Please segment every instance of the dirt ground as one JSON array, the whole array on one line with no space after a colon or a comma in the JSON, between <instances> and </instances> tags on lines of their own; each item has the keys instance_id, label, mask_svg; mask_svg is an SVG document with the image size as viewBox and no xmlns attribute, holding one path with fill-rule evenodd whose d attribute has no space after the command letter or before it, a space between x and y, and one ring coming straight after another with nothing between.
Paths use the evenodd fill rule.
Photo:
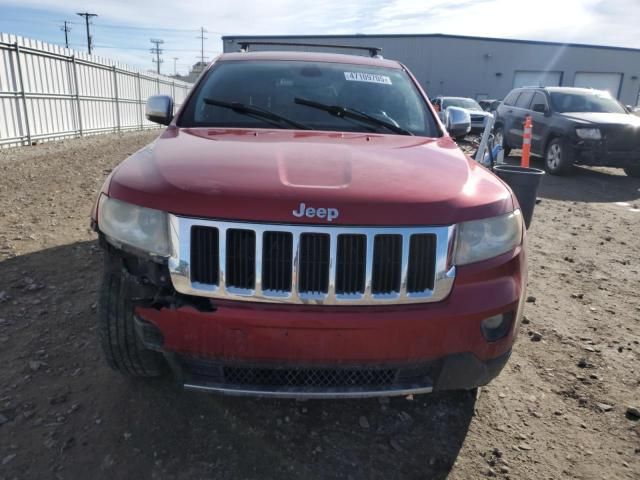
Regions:
<instances>
[{"instance_id":1,"label":"dirt ground","mask_svg":"<svg viewBox=\"0 0 640 480\"><path fill-rule=\"evenodd\" d=\"M526 306L526 317L511 359L501 376L475 396L468 394L434 394L408 399L304 402L229 398L179 390L169 380L131 381L108 369L99 350L96 331L96 303L102 256L88 224L89 210L105 176L118 162L154 138L157 132L101 136L0 151L0 479L115 479L128 478L229 479L334 478L357 479L471 479L489 477L521 479L640 479L640 423L627 409L640 404L640 182L615 170L577 168L574 177L544 177L534 222L529 233L530 302Z\"/></svg>"}]
</instances>

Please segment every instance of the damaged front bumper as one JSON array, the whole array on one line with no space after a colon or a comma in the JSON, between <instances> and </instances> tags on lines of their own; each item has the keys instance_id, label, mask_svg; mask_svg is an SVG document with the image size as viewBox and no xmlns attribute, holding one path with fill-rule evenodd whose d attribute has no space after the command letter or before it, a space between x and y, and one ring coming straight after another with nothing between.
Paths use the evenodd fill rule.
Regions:
<instances>
[{"instance_id":1,"label":"damaged front bumper","mask_svg":"<svg viewBox=\"0 0 640 480\"><path fill-rule=\"evenodd\" d=\"M145 347L162 353L179 384L188 389L234 395L299 398L356 398L416 394L442 390L469 389L488 384L500 372L508 360L520 320L526 275L523 252L518 250L479 265L460 268L455 287L448 299L430 304L377 307L318 307L299 305L242 304L180 294L173 289L166 264L160 261L117 249L103 239L102 243L111 259L108 263L135 284L133 298L136 333ZM496 341L486 341L480 327L482 320L498 314L510 315L510 323L504 336Z\"/></svg>"},{"instance_id":2,"label":"damaged front bumper","mask_svg":"<svg viewBox=\"0 0 640 480\"><path fill-rule=\"evenodd\" d=\"M511 348L496 358L482 361L470 353L452 354L433 361L411 362L396 362L381 364L300 364L210 359L170 352L162 349L162 334L154 325L136 316L136 330L147 348L163 352L177 380L185 389L236 396L254 396L258 397L323 399L332 398L362 398L430 393L434 391L470 389L487 384L500 373L511 355Z\"/></svg>"}]
</instances>

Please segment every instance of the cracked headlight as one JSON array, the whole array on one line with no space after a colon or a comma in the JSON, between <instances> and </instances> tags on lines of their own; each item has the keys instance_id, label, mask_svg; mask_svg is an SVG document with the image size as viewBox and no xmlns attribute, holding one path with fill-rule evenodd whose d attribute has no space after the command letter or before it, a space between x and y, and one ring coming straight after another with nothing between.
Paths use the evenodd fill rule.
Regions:
<instances>
[{"instance_id":1,"label":"cracked headlight","mask_svg":"<svg viewBox=\"0 0 640 480\"><path fill-rule=\"evenodd\" d=\"M577 128L576 131L577 136L582 139L595 140L601 140L601 131L597 128Z\"/></svg>"},{"instance_id":2,"label":"cracked headlight","mask_svg":"<svg viewBox=\"0 0 640 480\"><path fill-rule=\"evenodd\" d=\"M458 225L454 261L455 265L464 265L492 258L512 250L521 243L523 232L523 222L520 210L516 210L508 214L486 219L464 222Z\"/></svg>"},{"instance_id":3,"label":"cracked headlight","mask_svg":"<svg viewBox=\"0 0 640 480\"><path fill-rule=\"evenodd\" d=\"M168 217L166 212L138 206L131 204L102 195L98 207L98 228L113 243L126 245L159 256L168 256L170 252L168 224Z\"/></svg>"}]
</instances>

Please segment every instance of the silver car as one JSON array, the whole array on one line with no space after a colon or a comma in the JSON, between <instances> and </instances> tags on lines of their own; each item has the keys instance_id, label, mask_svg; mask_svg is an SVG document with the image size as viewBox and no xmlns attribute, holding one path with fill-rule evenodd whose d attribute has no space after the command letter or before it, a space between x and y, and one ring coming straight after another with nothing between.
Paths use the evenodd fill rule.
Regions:
<instances>
[{"instance_id":1,"label":"silver car","mask_svg":"<svg viewBox=\"0 0 640 480\"><path fill-rule=\"evenodd\" d=\"M443 118L443 112L449 107L456 107L465 109L469 111L471 119L471 132L480 132L484 130L484 124L485 118L492 116L492 113L483 110L476 100L470 98L462 97L439 96L434 99L432 103L439 108L441 118Z\"/></svg>"}]
</instances>

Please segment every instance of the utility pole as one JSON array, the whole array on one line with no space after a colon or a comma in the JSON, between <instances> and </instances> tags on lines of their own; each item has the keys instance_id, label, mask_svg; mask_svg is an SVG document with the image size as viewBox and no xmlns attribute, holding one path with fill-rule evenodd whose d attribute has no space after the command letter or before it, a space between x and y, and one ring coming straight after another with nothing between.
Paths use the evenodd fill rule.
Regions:
<instances>
[{"instance_id":1,"label":"utility pole","mask_svg":"<svg viewBox=\"0 0 640 480\"><path fill-rule=\"evenodd\" d=\"M180 57L173 57L174 67L174 78L177 74L176 63L179 58Z\"/></svg>"},{"instance_id":2,"label":"utility pole","mask_svg":"<svg viewBox=\"0 0 640 480\"><path fill-rule=\"evenodd\" d=\"M204 40L209 39L203 34L207 33L207 30L202 27L200 28L201 32L199 36L195 38L197 38L201 39L201 54L200 58L201 64L201 70L204 70L205 57L204 54Z\"/></svg>"},{"instance_id":3,"label":"utility pole","mask_svg":"<svg viewBox=\"0 0 640 480\"><path fill-rule=\"evenodd\" d=\"M150 49L150 52L156 55L156 59L152 59L153 62L157 64L157 74L160 75L160 66L163 61L160 55L163 51L159 46L165 42L161 39L150 39L150 42L154 44L155 46Z\"/></svg>"},{"instance_id":4,"label":"utility pole","mask_svg":"<svg viewBox=\"0 0 640 480\"><path fill-rule=\"evenodd\" d=\"M69 49L68 34L71 30L71 28L67 25L68 23L68 21L64 21L64 26L60 29L64 32L65 38L65 48Z\"/></svg>"},{"instance_id":5,"label":"utility pole","mask_svg":"<svg viewBox=\"0 0 640 480\"><path fill-rule=\"evenodd\" d=\"M78 15L85 18L86 28L87 37L88 53L91 54L92 52L92 38L90 34L90 18L92 17L96 17L99 15L92 13L85 12L83 13L77 13L77 16Z\"/></svg>"}]
</instances>

